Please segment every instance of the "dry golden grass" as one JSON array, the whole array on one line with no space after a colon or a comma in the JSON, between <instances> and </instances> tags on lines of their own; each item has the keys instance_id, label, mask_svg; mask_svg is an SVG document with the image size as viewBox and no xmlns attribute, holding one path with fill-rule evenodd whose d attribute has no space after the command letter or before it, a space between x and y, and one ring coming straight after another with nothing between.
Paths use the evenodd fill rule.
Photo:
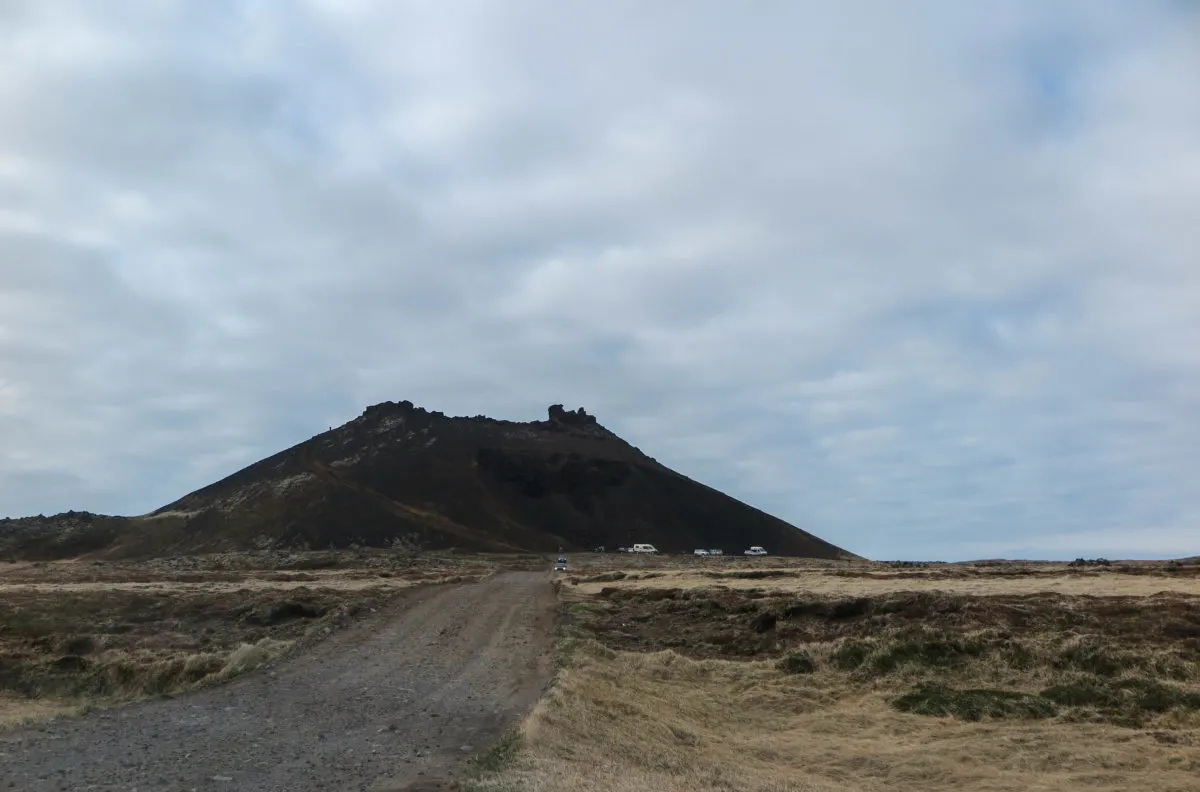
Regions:
<instances>
[{"instance_id":1,"label":"dry golden grass","mask_svg":"<svg viewBox=\"0 0 1200 792\"><path fill-rule=\"evenodd\" d=\"M477 575L500 566L519 566L530 561L529 557L477 557L422 555L378 549L309 552L254 551L171 557L138 561L112 561L93 559L69 559L53 561L0 562L0 584L58 584L75 585L93 583L122 584L139 583L154 584L277 583L322 581L341 586L348 582L394 577L414 581L457 575ZM537 568L542 568L542 561L537 559Z\"/></svg>"},{"instance_id":2,"label":"dry golden grass","mask_svg":"<svg viewBox=\"0 0 1200 792\"><path fill-rule=\"evenodd\" d=\"M480 559L424 557L381 551L344 551L336 553L233 554L120 563L67 561L43 563L0 564L0 727L217 683L277 659L297 645L316 640L356 618L377 610L401 590L422 583L479 579L497 565Z\"/></svg>"},{"instance_id":3,"label":"dry golden grass","mask_svg":"<svg viewBox=\"0 0 1200 792\"><path fill-rule=\"evenodd\" d=\"M696 661L668 652L641 654L612 651L590 642L575 651L554 688L524 724L522 749L510 767L473 783L474 790L557 792L703 792L782 792L852 790L1139 790L1195 792L1200 771L1200 742L1194 732L1146 733L1104 725L1019 721L973 722L917 717L894 711L878 692L853 685L834 672L789 677L765 662Z\"/></svg>"},{"instance_id":4,"label":"dry golden grass","mask_svg":"<svg viewBox=\"0 0 1200 792\"><path fill-rule=\"evenodd\" d=\"M868 596L901 591L935 591L972 596L1048 593L1099 596L1148 596L1161 592L1200 595L1200 577L1177 577L1111 573L1013 576L1007 575L985 575L977 577L926 577L919 573L899 574L870 572L850 577L837 571L818 569L799 570L765 567L760 570L787 573L787 577L750 579L733 577L715 577L693 570L667 570L649 573L656 577L617 581L579 582L580 593L596 594L606 587L631 586L654 588L704 588L718 585L743 589L767 587L776 592L800 592L837 596Z\"/></svg>"},{"instance_id":5,"label":"dry golden grass","mask_svg":"<svg viewBox=\"0 0 1200 792\"><path fill-rule=\"evenodd\" d=\"M519 746L504 763L467 784L471 792L642 792L781 792L995 790L1140 790L1180 792L1200 790L1200 588L1194 574L1156 569L1094 570L1008 565L900 570L871 565L746 563L740 559L699 564L657 559L650 563L590 559L572 565L577 579L615 571L625 578L560 583L564 614L564 665L555 686L521 727ZM795 656L805 673L786 673L779 659ZM779 577L738 578L721 574L776 571ZM987 701L1015 701L1016 710L989 710ZM1071 700L1082 694L1111 697L1108 702ZM917 702L914 711L901 711L906 697ZM922 707L956 715L924 716Z\"/></svg>"},{"instance_id":6,"label":"dry golden grass","mask_svg":"<svg viewBox=\"0 0 1200 792\"><path fill-rule=\"evenodd\" d=\"M0 695L0 730L43 721L58 717L77 715L83 710L85 706L56 700L52 701Z\"/></svg>"},{"instance_id":7,"label":"dry golden grass","mask_svg":"<svg viewBox=\"0 0 1200 792\"><path fill-rule=\"evenodd\" d=\"M397 578L375 578L351 577L336 573L324 573L297 580L250 578L234 581L188 582L163 581L109 582L0 583L0 596L28 593L55 594L110 592L133 592L172 595L187 593L213 593L246 591L259 592L269 590L284 591L313 588L340 591L359 591L378 588L392 589L410 587L419 583L440 582L450 579L461 579L460 575L420 580Z\"/></svg>"}]
</instances>

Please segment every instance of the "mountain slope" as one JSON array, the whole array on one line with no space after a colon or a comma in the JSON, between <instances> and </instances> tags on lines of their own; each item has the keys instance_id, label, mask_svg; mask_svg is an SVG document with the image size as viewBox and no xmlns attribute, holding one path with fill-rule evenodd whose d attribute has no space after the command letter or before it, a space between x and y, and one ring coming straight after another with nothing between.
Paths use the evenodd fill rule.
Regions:
<instances>
[{"instance_id":1,"label":"mountain slope","mask_svg":"<svg viewBox=\"0 0 1200 792\"><path fill-rule=\"evenodd\" d=\"M67 546L119 555L143 555L277 546L321 548L353 544L496 552L573 550L649 542L664 551L684 551L696 547L721 547L732 553L758 543L779 554L829 558L854 557L826 542L662 466L597 423L593 416L552 406L546 421L520 423L483 418L452 418L402 402L369 407L359 418L250 466L141 518L92 518L97 529L74 528ZM44 533L33 545L37 554L50 556L64 539Z\"/></svg>"}]
</instances>

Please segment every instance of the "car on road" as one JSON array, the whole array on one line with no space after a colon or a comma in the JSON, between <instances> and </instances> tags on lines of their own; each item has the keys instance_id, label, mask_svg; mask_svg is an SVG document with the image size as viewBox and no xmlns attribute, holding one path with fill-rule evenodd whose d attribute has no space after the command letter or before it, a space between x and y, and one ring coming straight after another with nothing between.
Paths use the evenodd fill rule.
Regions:
<instances>
[{"instance_id":1,"label":"car on road","mask_svg":"<svg viewBox=\"0 0 1200 792\"><path fill-rule=\"evenodd\" d=\"M765 556L769 553L761 546L751 546L750 548L744 551L744 555L751 556Z\"/></svg>"},{"instance_id":2,"label":"car on road","mask_svg":"<svg viewBox=\"0 0 1200 792\"><path fill-rule=\"evenodd\" d=\"M557 559L555 564L554 571L558 572L561 571L567 571L567 561L565 557L561 556Z\"/></svg>"}]
</instances>

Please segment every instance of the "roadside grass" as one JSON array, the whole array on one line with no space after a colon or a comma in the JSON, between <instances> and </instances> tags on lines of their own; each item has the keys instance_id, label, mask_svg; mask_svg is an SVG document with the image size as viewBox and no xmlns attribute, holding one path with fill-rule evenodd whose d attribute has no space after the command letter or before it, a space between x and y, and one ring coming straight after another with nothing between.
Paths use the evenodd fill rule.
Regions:
<instances>
[{"instance_id":1,"label":"roadside grass","mask_svg":"<svg viewBox=\"0 0 1200 792\"><path fill-rule=\"evenodd\" d=\"M504 773L514 767L523 746L524 737L521 729L511 729L503 734L488 750L472 759L467 776L458 786L464 792L520 792L520 787L514 779L503 777Z\"/></svg>"},{"instance_id":2,"label":"roadside grass","mask_svg":"<svg viewBox=\"0 0 1200 792\"><path fill-rule=\"evenodd\" d=\"M170 695L205 685L216 684L278 660L300 641L350 618L350 612L361 606L378 607L380 595L348 597L344 594L309 590L260 596L188 591L153 595L112 591L98 597L79 594L42 594L6 597L0 604L0 722L12 724L75 711L82 707L106 707L146 697Z\"/></svg>"},{"instance_id":3,"label":"roadside grass","mask_svg":"<svg viewBox=\"0 0 1200 792\"><path fill-rule=\"evenodd\" d=\"M762 661L692 660L671 651L651 653L616 652L594 642L579 646L554 688L524 724L522 748L505 768L472 781L471 791L630 792L649 789L677 792L796 790L923 790L997 789L1026 790L1098 789L1192 790L1200 767L1200 743L1193 730L1138 732L1107 724L1062 722L1042 718L1044 704L1033 694L971 690L943 696L943 710L930 715L968 715L964 717L920 717L889 706L889 690L859 684L846 674L826 669L803 675L789 675Z\"/></svg>"},{"instance_id":4,"label":"roadside grass","mask_svg":"<svg viewBox=\"0 0 1200 792\"><path fill-rule=\"evenodd\" d=\"M58 717L67 717L81 714L86 708L86 704L74 704L58 700L50 701L0 695L0 731L6 729L43 721Z\"/></svg>"},{"instance_id":5,"label":"roadside grass","mask_svg":"<svg viewBox=\"0 0 1200 792\"><path fill-rule=\"evenodd\" d=\"M290 553L275 559L276 567L254 569L254 564L272 560L259 554L226 554L121 564L62 562L1 566L0 589L0 729L153 696L168 696L228 680L280 660L287 654L381 608L400 591L415 583L478 579L496 565L475 559L417 558L379 553Z\"/></svg>"},{"instance_id":6,"label":"roadside grass","mask_svg":"<svg viewBox=\"0 0 1200 792\"><path fill-rule=\"evenodd\" d=\"M518 729L508 731L486 752L475 760L475 766L483 773L494 773L502 771L513 764L521 747L522 735Z\"/></svg>"},{"instance_id":7,"label":"roadside grass","mask_svg":"<svg viewBox=\"0 0 1200 792\"><path fill-rule=\"evenodd\" d=\"M242 644L229 650L188 654L183 652L162 653L142 650L102 652L90 658L66 655L46 663L33 663L21 673L12 674L9 678L29 702L74 702L107 705L149 696L174 694L200 685L222 682L276 660L293 646L294 642L264 638L252 644Z\"/></svg>"},{"instance_id":8,"label":"roadside grass","mask_svg":"<svg viewBox=\"0 0 1200 792\"><path fill-rule=\"evenodd\" d=\"M1133 597L1119 578L1120 596L1032 595L985 579L987 595L922 590L798 591L780 577L753 578L752 587L691 587L642 582L623 568L624 578L607 580L590 594L583 584L561 586L564 614L558 678L521 728L521 740L499 768L475 775L470 792L641 792L799 792L999 790L1141 790L1181 792L1195 790L1200 760L1200 598L1167 590Z\"/></svg>"}]
</instances>

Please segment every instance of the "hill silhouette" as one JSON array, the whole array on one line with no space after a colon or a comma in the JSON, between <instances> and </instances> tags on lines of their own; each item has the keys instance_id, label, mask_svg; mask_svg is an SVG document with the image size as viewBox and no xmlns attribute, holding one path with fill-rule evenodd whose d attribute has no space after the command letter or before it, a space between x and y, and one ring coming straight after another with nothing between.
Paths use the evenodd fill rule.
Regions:
<instances>
[{"instance_id":1,"label":"hill silhouette","mask_svg":"<svg viewBox=\"0 0 1200 792\"><path fill-rule=\"evenodd\" d=\"M0 522L0 552L19 557L58 557L91 553L125 557L277 547L320 549L358 545L489 552L580 550L648 542L669 553L716 546L737 554L750 545L765 545L773 554L822 558L854 558L852 554L750 506L668 469L603 427L587 412L551 405L546 421L514 422L482 417L454 418L401 401L370 406L358 418L265 459L142 517L107 517L84 512Z\"/></svg>"}]
</instances>

